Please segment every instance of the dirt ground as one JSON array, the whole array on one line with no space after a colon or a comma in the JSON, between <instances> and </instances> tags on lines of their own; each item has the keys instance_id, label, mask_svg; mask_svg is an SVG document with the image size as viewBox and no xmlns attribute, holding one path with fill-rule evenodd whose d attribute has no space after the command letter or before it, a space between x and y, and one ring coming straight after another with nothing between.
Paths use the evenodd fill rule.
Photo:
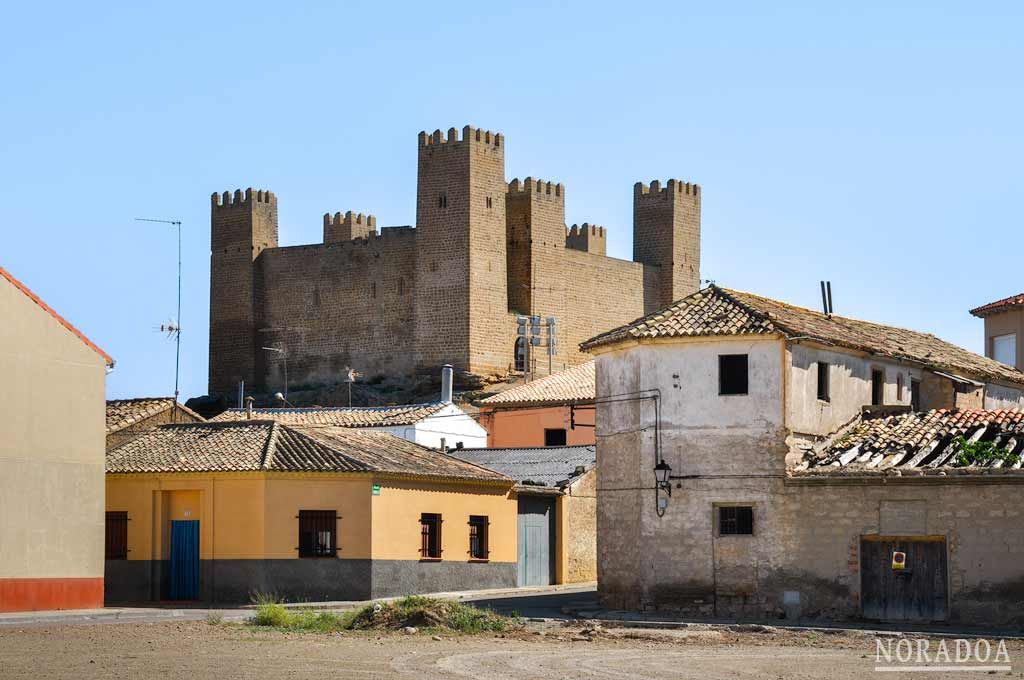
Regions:
<instances>
[{"instance_id":1,"label":"dirt ground","mask_svg":"<svg viewBox=\"0 0 1024 680\"><path fill-rule=\"evenodd\" d=\"M237 625L193 621L0 629L0 679L176 678L233 680L341 677L352 678L522 678L552 680L563 678L787 678L860 678L875 674L875 638L871 634L772 631L752 632L694 627L674 632L535 624L531 628L506 634L471 636L388 633L285 633ZM1014 677L1024 677L1024 644L1009 642ZM886 673L881 677L943 678L986 675L983 673Z\"/></svg>"}]
</instances>

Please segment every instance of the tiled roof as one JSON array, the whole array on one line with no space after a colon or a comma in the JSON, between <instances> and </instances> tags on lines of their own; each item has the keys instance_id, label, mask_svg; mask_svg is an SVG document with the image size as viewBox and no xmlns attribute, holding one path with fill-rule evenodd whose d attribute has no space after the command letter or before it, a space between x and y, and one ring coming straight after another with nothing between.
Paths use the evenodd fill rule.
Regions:
<instances>
[{"instance_id":1,"label":"tiled roof","mask_svg":"<svg viewBox=\"0 0 1024 680\"><path fill-rule=\"evenodd\" d=\"M595 398L595 362L592 360L565 370L506 390L482 400L480 404L484 406L591 401Z\"/></svg>"},{"instance_id":2,"label":"tiled roof","mask_svg":"<svg viewBox=\"0 0 1024 680\"><path fill-rule=\"evenodd\" d=\"M556 447L459 449L452 452L457 457L510 477L520 484L543 486L561 486L572 481L581 474L577 472L577 468L582 467L584 472L591 470L596 464L596 447L592 445Z\"/></svg>"},{"instance_id":3,"label":"tiled roof","mask_svg":"<svg viewBox=\"0 0 1024 680\"><path fill-rule=\"evenodd\" d=\"M251 420L237 423L205 423L166 425L147 433L107 453L107 473L241 472L253 471L389 473L436 479L457 479L488 482L512 481L500 474L443 454L383 432L363 432L331 426L291 426L272 421Z\"/></svg>"},{"instance_id":4,"label":"tiled roof","mask_svg":"<svg viewBox=\"0 0 1024 680\"><path fill-rule=\"evenodd\" d=\"M0 276L8 281L16 288L30 299L89 347L103 358L108 367L113 367L115 363L113 359L87 337L78 329L47 304L24 284L2 267L0 267Z\"/></svg>"},{"instance_id":5,"label":"tiled roof","mask_svg":"<svg viewBox=\"0 0 1024 680\"><path fill-rule=\"evenodd\" d=\"M971 310L970 313L975 316L982 318L998 312L1004 311L1010 308L1024 305L1024 293L1022 293L980 306Z\"/></svg>"},{"instance_id":6,"label":"tiled roof","mask_svg":"<svg viewBox=\"0 0 1024 680\"><path fill-rule=\"evenodd\" d=\"M443 402L380 407L327 407L305 408L267 408L253 409L253 418L297 425L331 425L343 427L383 427L415 424L445 408L447 404ZM247 421L246 409L235 409L227 410L211 419L211 422Z\"/></svg>"},{"instance_id":7,"label":"tiled roof","mask_svg":"<svg viewBox=\"0 0 1024 680\"><path fill-rule=\"evenodd\" d=\"M967 469L971 471L1017 469L1021 467L1020 457L1024 452L1024 410L980 410L936 410L920 413L909 413L861 421L848 431L837 437L820 452L807 452L797 470L812 473L848 473L941 471L950 468ZM968 441L992 442L997 447L1008 450L1009 460L997 460L993 463L964 465L958 459L961 436Z\"/></svg>"},{"instance_id":8,"label":"tiled roof","mask_svg":"<svg viewBox=\"0 0 1024 680\"><path fill-rule=\"evenodd\" d=\"M157 415L173 407L175 402L173 397L157 397L153 398L140 398L116 400L106 400L106 433L110 434L131 426L147 418ZM201 421L204 419L184 405L178 404L178 408L196 420Z\"/></svg>"},{"instance_id":9,"label":"tiled roof","mask_svg":"<svg viewBox=\"0 0 1024 680\"><path fill-rule=\"evenodd\" d=\"M833 315L827 316L820 312L748 293L721 288L712 285L676 302L667 308L592 338L581 344L583 350L633 339L761 334L777 333L789 337L796 337L924 365L930 368L966 376L1024 385L1024 374L1020 371L942 340L930 334Z\"/></svg>"}]
</instances>

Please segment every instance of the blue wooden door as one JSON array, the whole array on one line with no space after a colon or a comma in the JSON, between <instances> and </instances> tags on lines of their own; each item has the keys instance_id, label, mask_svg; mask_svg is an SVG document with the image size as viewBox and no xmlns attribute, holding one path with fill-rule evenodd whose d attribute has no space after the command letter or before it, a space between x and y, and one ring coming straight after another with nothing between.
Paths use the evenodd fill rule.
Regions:
<instances>
[{"instance_id":1,"label":"blue wooden door","mask_svg":"<svg viewBox=\"0 0 1024 680\"><path fill-rule=\"evenodd\" d=\"M199 520L176 520L171 522L170 588L168 597L172 600L194 600L199 598Z\"/></svg>"}]
</instances>

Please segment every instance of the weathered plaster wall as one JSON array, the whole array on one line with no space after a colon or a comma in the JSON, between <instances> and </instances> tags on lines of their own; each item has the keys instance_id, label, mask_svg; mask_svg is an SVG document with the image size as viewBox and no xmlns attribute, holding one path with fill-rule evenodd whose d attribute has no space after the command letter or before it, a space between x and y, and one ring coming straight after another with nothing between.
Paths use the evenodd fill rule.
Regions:
<instances>
[{"instance_id":1,"label":"weathered plaster wall","mask_svg":"<svg viewBox=\"0 0 1024 680\"><path fill-rule=\"evenodd\" d=\"M1016 365L1018 369L1024 370L1024 311L1019 308L1011 308L1010 311L991 315L984 319L985 348L985 356L993 357L993 337L1009 334L1016 334Z\"/></svg>"},{"instance_id":2,"label":"weathered plaster wall","mask_svg":"<svg viewBox=\"0 0 1024 680\"><path fill-rule=\"evenodd\" d=\"M985 386L984 399L984 408L989 409L1017 409L1024 408L1024 390L990 383Z\"/></svg>"},{"instance_id":3,"label":"weathered plaster wall","mask_svg":"<svg viewBox=\"0 0 1024 680\"><path fill-rule=\"evenodd\" d=\"M594 581L597 579L596 525L597 505L597 475L595 470L584 475L567 489L566 495L561 497L559 511L565 518L563 525L565 529L561 542L566 558L561 583L570 583Z\"/></svg>"},{"instance_id":4,"label":"weathered plaster wall","mask_svg":"<svg viewBox=\"0 0 1024 680\"><path fill-rule=\"evenodd\" d=\"M871 405L872 370L884 371L883 403L887 405L911 405L911 380L920 379L921 371L898 363L802 343L793 343L789 345L790 363L787 391L787 425L797 434L826 435L834 432L860 414L862 406ZM830 363L830 399L825 401L818 399L817 362ZM897 383L901 375L903 387L900 397Z\"/></svg>"},{"instance_id":5,"label":"weathered plaster wall","mask_svg":"<svg viewBox=\"0 0 1024 680\"><path fill-rule=\"evenodd\" d=\"M653 468L655 464L655 408L652 400L599 403L597 416L598 494L598 575L600 596L610 605L636 607L655 601L704 600L715 591L710 536L696 510L714 500L735 500L737 484L749 499L764 498L765 475L782 475L785 463L785 434L782 428L782 380L783 344L780 338L753 336L720 340L696 339L689 341L646 344L597 356L597 396L628 395L641 390L660 389L661 399L661 445L664 459L672 466L674 475L715 475L711 478L686 483L674 493L664 519L656 517ZM748 354L749 394L719 396L718 356L722 354Z\"/></svg>"}]
</instances>

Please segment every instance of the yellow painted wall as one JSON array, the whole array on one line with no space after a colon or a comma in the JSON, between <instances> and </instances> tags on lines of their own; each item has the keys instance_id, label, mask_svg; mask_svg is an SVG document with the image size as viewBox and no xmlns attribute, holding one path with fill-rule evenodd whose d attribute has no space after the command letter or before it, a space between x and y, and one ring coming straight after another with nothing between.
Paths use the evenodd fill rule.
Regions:
<instances>
[{"instance_id":1,"label":"yellow painted wall","mask_svg":"<svg viewBox=\"0 0 1024 680\"><path fill-rule=\"evenodd\" d=\"M104 497L105 360L11 283L0 276L0 414L0 545L0 578L103 578Z\"/></svg>"},{"instance_id":2,"label":"yellow painted wall","mask_svg":"<svg viewBox=\"0 0 1024 680\"><path fill-rule=\"evenodd\" d=\"M215 474L107 475L107 511L128 511L128 560L168 559L169 553L169 521L176 519L200 520L200 553L202 559L297 559L299 510L335 510L342 517L338 524L339 558L419 560L421 513L442 513L442 559L468 561L470 515L488 515L490 561L516 562L516 504L508 488L487 486L406 481L376 480L381 486L380 496L371 496L373 481L367 475L258 473L219 473Z\"/></svg>"},{"instance_id":3,"label":"yellow painted wall","mask_svg":"<svg viewBox=\"0 0 1024 680\"><path fill-rule=\"evenodd\" d=\"M420 560L420 517L422 513L440 513L442 517L442 559L450 561L469 561L469 515L484 515L489 517L489 558L491 562L517 562L517 504L509 487L490 487L379 479L375 480L381 487L379 496L371 496L372 520L372 554L375 559L406 560Z\"/></svg>"},{"instance_id":4,"label":"yellow painted wall","mask_svg":"<svg viewBox=\"0 0 1024 680\"><path fill-rule=\"evenodd\" d=\"M365 475L342 477L326 477L322 475L313 475L272 477L267 480L266 495L265 557L277 559L294 558L298 556L298 510L335 510L341 517L337 526L337 543L340 549L338 556L343 559L367 559L370 555L370 499L371 480Z\"/></svg>"}]
</instances>

